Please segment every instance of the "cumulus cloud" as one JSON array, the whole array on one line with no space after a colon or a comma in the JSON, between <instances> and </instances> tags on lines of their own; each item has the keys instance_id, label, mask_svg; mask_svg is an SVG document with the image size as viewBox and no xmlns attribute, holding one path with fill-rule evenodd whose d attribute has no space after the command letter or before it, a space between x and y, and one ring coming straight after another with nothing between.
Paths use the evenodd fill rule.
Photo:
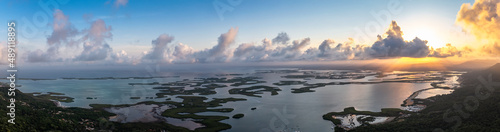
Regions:
<instances>
[{"instance_id":1,"label":"cumulus cloud","mask_svg":"<svg viewBox=\"0 0 500 132\"><path fill-rule=\"evenodd\" d=\"M161 60L162 62L173 63L198 63L221 62L225 62L230 61L233 55L232 49L230 49L231 44L233 44L239 28L231 28L225 33L221 34L218 38L217 44L211 48L203 50L198 51L187 45L180 43L176 45L173 49L167 45L172 42L174 38L165 34L161 35L155 40L153 40L153 46L151 51L145 53L142 58L146 60Z\"/></svg>"},{"instance_id":2,"label":"cumulus cloud","mask_svg":"<svg viewBox=\"0 0 500 132\"><path fill-rule=\"evenodd\" d=\"M166 34L162 34L156 39L152 41L152 48L147 54L143 56L143 59L153 60L157 60L160 61L164 60L166 55L167 45L173 41L174 39L175 38Z\"/></svg>"},{"instance_id":3,"label":"cumulus cloud","mask_svg":"<svg viewBox=\"0 0 500 132\"><path fill-rule=\"evenodd\" d=\"M234 40L238 31L238 28L231 28L227 33L223 34L222 33L218 39L218 44L211 49L209 51L209 56L212 57L225 54L225 50L228 49L231 44L234 43Z\"/></svg>"},{"instance_id":4,"label":"cumulus cloud","mask_svg":"<svg viewBox=\"0 0 500 132\"><path fill-rule=\"evenodd\" d=\"M330 39L326 39L328 40L325 40L320 44L318 48L319 50L318 57L324 57L329 56L330 53L329 52L331 49L331 45L333 45L335 43L334 40ZM310 50L309 52L311 52Z\"/></svg>"},{"instance_id":5,"label":"cumulus cloud","mask_svg":"<svg viewBox=\"0 0 500 132\"><path fill-rule=\"evenodd\" d=\"M357 59L363 59L367 57L367 56L366 52L369 47L362 45L354 45L354 40L350 37L348 42L335 44L335 41L331 39L324 40L318 47L319 48L311 48L307 50L304 56L306 56L303 58L310 58L307 60L336 60Z\"/></svg>"},{"instance_id":6,"label":"cumulus cloud","mask_svg":"<svg viewBox=\"0 0 500 132\"><path fill-rule=\"evenodd\" d=\"M476 0L474 4L467 3L462 5L460 10L457 15L456 23L462 26L464 30L472 34L477 38L481 40L486 40L488 41L486 45L483 45L482 49L484 52L497 55L500 54L500 7L500 0Z\"/></svg>"},{"instance_id":7,"label":"cumulus cloud","mask_svg":"<svg viewBox=\"0 0 500 132\"><path fill-rule=\"evenodd\" d=\"M133 61L131 57L129 56L128 55L126 51L122 50L119 52L117 52L110 55L110 57L114 63L124 63Z\"/></svg>"},{"instance_id":8,"label":"cumulus cloud","mask_svg":"<svg viewBox=\"0 0 500 132\"><path fill-rule=\"evenodd\" d=\"M306 46L310 44L310 38L305 38L301 40L294 40L291 45L288 45L284 47L277 47L269 54L271 59L274 60L282 61L283 60L288 60L301 59L299 58L295 58L303 54L303 50L307 47Z\"/></svg>"},{"instance_id":9,"label":"cumulus cloud","mask_svg":"<svg viewBox=\"0 0 500 132\"><path fill-rule=\"evenodd\" d=\"M193 63L197 61L193 55L196 51L191 47L187 45L180 43L175 47L173 54L171 55L176 58L173 61L173 63Z\"/></svg>"},{"instance_id":10,"label":"cumulus cloud","mask_svg":"<svg viewBox=\"0 0 500 132\"><path fill-rule=\"evenodd\" d=\"M273 43L278 44L287 44L290 39L287 33L283 32L282 32L277 35L279 36L277 36L273 39L272 40Z\"/></svg>"},{"instance_id":11,"label":"cumulus cloud","mask_svg":"<svg viewBox=\"0 0 500 132\"><path fill-rule=\"evenodd\" d=\"M267 39L262 40L262 45L256 45L252 43L245 43L240 45L236 48L234 52L234 56L233 60L238 61L263 61L267 59L269 55L272 51L272 44L270 40L266 38Z\"/></svg>"},{"instance_id":12,"label":"cumulus cloud","mask_svg":"<svg viewBox=\"0 0 500 132\"><path fill-rule=\"evenodd\" d=\"M117 59L116 62L123 62L126 55L124 51L115 54L110 46L106 41L112 39L111 26L107 25L103 20L99 19L90 23L91 24L88 29L80 30L76 29L69 20L67 15L66 15L60 10L55 10L54 15L52 26L52 30L53 30L49 36L47 36L47 43L48 47L46 51L38 49L32 51L28 51L25 61L34 63L39 62L60 62L64 60L83 61L98 61L107 59L110 55L112 59ZM79 44L82 44L83 50L80 54L76 56L71 59L67 58L61 58L59 52L62 46L79 48Z\"/></svg>"},{"instance_id":13,"label":"cumulus cloud","mask_svg":"<svg viewBox=\"0 0 500 132\"><path fill-rule=\"evenodd\" d=\"M290 40L280 38L288 38L287 33L280 33L272 40L280 40L278 41L272 41L266 38L258 43L243 43L232 49L230 48L234 41L237 32L237 28L231 28L228 32L224 33L219 36L217 45L209 49L197 51L187 45L180 43L171 50L166 45L159 48L152 48L162 50L161 54L166 54L167 58L167 62L176 63L196 63L219 62L229 62L227 61L240 62L271 61L301 61L303 60L310 61L364 59L401 57L439 57L460 56L465 53L450 44L446 47L435 49L430 49L427 45L427 41L417 38L410 41L403 40L403 31L394 20L382 38L379 34L378 39L373 45L365 45L355 44L355 42L351 37L347 42L341 43L337 43L331 39L324 40L319 46L306 49L311 44L311 38L305 38L293 41L289 43L286 42ZM143 57L146 58L155 51L153 51Z\"/></svg>"},{"instance_id":14,"label":"cumulus cloud","mask_svg":"<svg viewBox=\"0 0 500 132\"><path fill-rule=\"evenodd\" d=\"M472 52L472 50L471 49L466 47L462 49L459 49L455 47L448 43L445 47L438 48L434 50L434 49L431 48L431 53L429 53L429 57L436 57L443 58L447 57L456 56L460 57L468 53Z\"/></svg>"},{"instance_id":15,"label":"cumulus cloud","mask_svg":"<svg viewBox=\"0 0 500 132\"><path fill-rule=\"evenodd\" d=\"M427 41L421 39L417 37L410 41L405 41L402 36L403 36L403 31L402 33L401 26L400 28L394 20L390 26L386 33L387 37L383 38L379 34L377 37L377 41L373 44L371 48L372 52L371 55L375 57L426 57L430 53L429 48L427 45Z\"/></svg>"},{"instance_id":16,"label":"cumulus cloud","mask_svg":"<svg viewBox=\"0 0 500 132\"><path fill-rule=\"evenodd\" d=\"M226 33L222 34L219 36L217 45L209 49L204 50L196 52L192 55L196 58L196 62L203 62L201 63L210 62L227 62L232 57L233 53L229 51L229 47L233 44L238 31L238 30L237 26L236 28L232 28Z\"/></svg>"},{"instance_id":17,"label":"cumulus cloud","mask_svg":"<svg viewBox=\"0 0 500 132\"><path fill-rule=\"evenodd\" d=\"M74 38L79 34L79 32L71 23L68 19L69 17L65 15L64 14L61 10L57 9L54 12L53 18L52 29L53 30L51 34L47 37L47 43L49 46L47 50L45 52L39 49L38 49L34 51L29 51L27 54L27 61L30 62L45 62L54 61L57 56L59 52L60 47L64 45L69 46L76 46L79 42L80 41Z\"/></svg>"},{"instance_id":18,"label":"cumulus cloud","mask_svg":"<svg viewBox=\"0 0 500 132\"><path fill-rule=\"evenodd\" d=\"M78 61L97 61L106 59L111 53L112 52L112 48L106 43L106 40L111 39L112 39L112 35L113 36L111 32L112 28L111 26L107 26L105 22L103 20L99 19L92 23L90 28L83 31L85 33L82 39L84 43L83 48L83 50L80 55L76 56L73 60Z\"/></svg>"},{"instance_id":19,"label":"cumulus cloud","mask_svg":"<svg viewBox=\"0 0 500 132\"><path fill-rule=\"evenodd\" d=\"M73 39L79 33L77 29L72 25L68 19L68 16L64 15L64 14L61 10L57 9L56 9L54 13L54 18L52 26L53 32L48 36L47 40L47 44L52 45L57 45L66 44L70 46L73 46L77 44L77 41Z\"/></svg>"}]
</instances>

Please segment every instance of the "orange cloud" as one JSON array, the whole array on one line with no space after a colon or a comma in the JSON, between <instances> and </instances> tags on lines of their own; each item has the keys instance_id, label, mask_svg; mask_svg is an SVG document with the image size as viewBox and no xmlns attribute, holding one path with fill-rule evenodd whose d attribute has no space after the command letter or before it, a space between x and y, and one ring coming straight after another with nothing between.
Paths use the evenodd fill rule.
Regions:
<instances>
[{"instance_id":1,"label":"orange cloud","mask_svg":"<svg viewBox=\"0 0 500 132\"><path fill-rule=\"evenodd\" d=\"M467 3L462 5L460 10L457 15L456 23L462 26L465 31L470 33L474 35L477 39L487 44L482 46L482 51L486 53L493 54L500 54L500 15L499 17L500 11L500 0L476 0L474 4Z\"/></svg>"}]
</instances>

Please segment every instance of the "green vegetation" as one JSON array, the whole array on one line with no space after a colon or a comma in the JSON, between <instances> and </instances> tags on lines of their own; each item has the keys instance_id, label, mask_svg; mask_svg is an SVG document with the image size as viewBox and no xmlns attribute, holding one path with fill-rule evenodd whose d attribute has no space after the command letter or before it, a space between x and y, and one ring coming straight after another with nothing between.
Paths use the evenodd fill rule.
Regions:
<instances>
[{"instance_id":1,"label":"green vegetation","mask_svg":"<svg viewBox=\"0 0 500 132\"><path fill-rule=\"evenodd\" d=\"M51 93L34 96L33 94L41 94L39 93L26 94L16 89L16 101L15 124L11 124L6 121L11 118L7 116L0 117L3 122L0 122L0 131L87 131L125 131L129 132L144 131L160 131L164 130L180 132L190 131L188 129L163 122L135 123L120 123L108 121L108 117L116 115L103 110L104 108L117 107L125 107L137 104L115 105L103 104L91 104L92 109L78 108L71 107L67 108L57 107L52 100L54 100L53 95L65 95L61 93ZM217 131L229 129L231 126L227 124L221 123L219 121L230 118L223 116L203 116L194 114L201 112L231 112L233 108L226 108L208 109L211 107L223 106L220 104L232 101L241 101L247 99L235 98L216 98L207 102L203 102L208 98L193 96L179 96L185 101L181 102L174 102L170 101L164 102L157 102L149 101L138 103L139 104L171 104L176 106L177 108L166 110L162 115L175 118L184 119L192 118L196 122L203 124L205 126L194 131ZM9 96L7 95L8 87L0 87L0 105L5 106L9 105ZM8 113L7 109L0 109L0 113ZM189 113L184 115L178 113Z\"/></svg>"},{"instance_id":2,"label":"green vegetation","mask_svg":"<svg viewBox=\"0 0 500 132\"><path fill-rule=\"evenodd\" d=\"M359 121L364 125L370 125L369 122L372 122L376 119L374 117L370 116L361 116L356 119Z\"/></svg>"},{"instance_id":3,"label":"green vegetation","mask_svg":"<svg viewBox=\"0 0 500 132\"><path fill-rule=\"evenodd\" d=\"M236 114L231 117L237 119L244 117L244 114L238 113L240 114Z\"/></svg>"},{"instance_id":4,"label":"green vegetation","mask_svg":"<svg viewBox=\"0 0 500 132\"><path fill-rule=\"evenodd\" d=\"M156 93L157 98L162 98L166 96L164 95L191 95L195 93L199 93L201 95L205 95L216 94L216 91L213 89L216 87L206 88L196 88L189 90L184 90L184 88L182 87L169 87L171 86L166 87L162 86L163 87L155 87L152 89L162 89L158 91L160 92L158 93Z\"/></svg>"},{"instance_id":5,"label":"green vegetation","mask_svg":"<svg viewBox=\"0 0 500 132\"><path fill-rule=\"evenodd\" d=\"M151 83L128 83L128 84L133 86L136 85L159 85L159 82L153 82Z\"/></svg>"},{"instance_id":6,"label":"green vegetation","mask_svg":"<svg viewBox=\"0 0 500 132\"><path fill-rule=\"evenodd\" d=\"M15 107L15 124L11 124L6 121L11 118L7 116L1 116L0 131L8 132L9 131L86 131L92 128L95 130L110 130L99 125L107 122L101 119L107 119L107 117L115 115L104 111L79 108L64 108L56 107L54 103L50 101L55 99L50 95L60 95L60 93L50 93L33 97L33 94L25 94L18 90L15 90L16 94L15 99L16 100ZM0 87L0 105L5 106L9 105L9 95L7 97L8 87ZM7 109L0 109L0 113L8 113Z\"/></svg>"},{"instance_id":7,"label":"green vegetation","mask_svg":"<svg viewBox=\"0 0 500 132\"><path fill-rule=\"evenodd\" d=\"M236 77L231 79L223 78L195 78L195 80L184 79L183 81L180 81L165 83L158 87L154 87L153 89L158 89L157 98L162 98L168 95L192 95L197 92L199 95L207 95L216 94L215 88L222 88L228 86L220 83L233 83L229 85L237 87L244 85L249 85L254 84L265 83L265 81L260 81L258 77ZM185 86L195 87L194 89L184 90ZM155 85L158 83L153 83L151 85ZM278 94L275 91L274 94ZM145 85L147 84L142 84Z\"/></svg>"},{"instance_id":8,"label":"green vegetation","mask_svg":"<svg viewBox=\"0 0 500 132\"><path fill-rule=\"evenodd\" d=\"M261 94L263 92L271 92L271 95L276 95L279 93L276 91L280 91L282 90L276 87L272 87L263 85L258 85L260 86L253 86L245 88L234 88L229 90L229 93L232 94L238 94L250 96L257 97L263 97L255 94Z\"/></svg>"},{"instance_id":9,"label":"green vegetation","mask_svg":"<svg viewBox=\"0 0 500 132\"><path fill-rule=\"evenodd\" d=\"M281 81L277 83L273 83L273 85L281 86L288 85L297 85L304 84L307 82L305 81Z\"/></svg>"},{"instance_id":10,"label":"green vegetation","mask_svg":"<svg viewBox=\"0 0 500 132\"><path fill-rule=\"evenodd\" d=\"M242 101L247 99L235 98L222 98L224 99L215 98L208 102L203 102L208 98L199 96L178 96L178 98L182 98L184 102L180 103L168 102L177 106L177 108L168 109L162 113L162 116L171 117L173 118L184 119L188 118L197 120L195 122L202 123L205 127L195 129L195 131L219 131L229 129L232 127L230 125L223 123L218 122L229 118L230 117L222 116L205 116L197 115L194 113L207 112L230 112L234 110L231 108L207 109L211 107L223 106L220 104L232 101ZM184 114L178 114L182 112Z\"/></svg>"},{"instance_id":11,"label":"green vegetation","mask_svg":"<svg viewBox=\"0 0 500 132\"><path fill-rule=\"evenodd\" d=\"M88 78L76 78L70 77L72 78L65 77L67 78L61 78L63 79L72 80L76 79L74 80L107 80L124 79L145 79L162 78L177 78L181 76L154 76L152 77L104 77ZM140 85L142 84L137 84Z\"/></svg>"},{"instance_id":12,"label":"green vegetation","mask_svg":"<svg viewBox=\"0 0 500 132\"><path fill-rule=\"evenodd\" d=\"M66 96L61 96L66 94L61 93L51 92L47 92L47 94L35 93L29 93L36 98L52 100L56 100L61 102L65 102L69 103L70 102L74 102L74 98Z\"/></svg>"},{"instance_id":13,"label":"green vegetation","mask_svg":"<svg viewBox=\"0 0 500 132\"><path fill-rule=\"evenodd\" d=\"M222 102L223 103L238 101L244 101L247 99L239 98L215 98L211 101L203 102L209 98L198 96L177 96L184 100L181 102L175 102L171 101L161 102L148 101L135 104L114 105L106 104L91 104L90 106L94 109L99 110L103 110L104 108L121 107L127 107L140 104L166 104L173 105L176 107L164 111L161 115L166 117L170 117L180 119L193 119L195 122L203 124L205 127L195 129L195 131L219 131L229 129L232 127L229 125L224 123L220 123L221 120L229 119L229 117L223 116L206 116L198 115L195 113L206 112L230 112L234 110L231 108L226 108L208 109L211 107L215 107L222 106ZM159 127L167 123L160 122L158 123L131 123L119 124L117 125L123 128L129 128L138 127L135 129L144 128L146 127L141 125L146 125L152 124L151 128L156 128L152 130L162 130L158 128L164 128L167 130L178 131L190 131L184 128L173 126L168 124L168 129L166 129L165 126Z\"/></svg>"},{"instance_id":14,"label":"green vegetation","mask_svg":"<svg viewBox=\"0 0 500 132\"><path fill-rule=\"evenodd\" d=\"M361 111L357 111L354 107L348 107L343 109L345 110L341 112L331 112L324 115L323 114L323 119L326 120L328 120L335 124L341 124L341 121L338 119L333 118L332 116L342 116L350 114L361 115L380 116L391 116L395 117L400 115L400 113L410 113L397 108L383 108L382 107L381 112Z\"/></svg>"},{"instance_id":15,"label":"green vegetation","mask_svg":"<svg viewBox=\"0 0 500 132\"><path fill-rule=\"evenodd\" d=\"M324 83L308 84L304 84L304 87L298 88L294 88L292 89L292 93L300 93L309 92L313 92L315 91L311 89L322 87L329 85L339 85L352 84L349 82L331 82L329 83Z\"/></svg>"},{"instance_id":16,"label":"green vegetation","mask_svg":"<svg viewBox=\"0 0 500 132\"><path fill-rule=\"evenodd\" d=\"M311 78L315 78L317 76L315 75L288 75L284 76L281 77L285 78L296 79Z\"/></svg>"}]
</instances>

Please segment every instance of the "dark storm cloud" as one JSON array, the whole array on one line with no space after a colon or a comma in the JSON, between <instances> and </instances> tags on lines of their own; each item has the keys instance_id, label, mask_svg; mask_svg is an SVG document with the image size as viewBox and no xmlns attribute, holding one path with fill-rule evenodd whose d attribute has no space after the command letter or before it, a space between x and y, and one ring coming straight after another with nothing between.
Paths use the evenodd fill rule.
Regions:
<instances>
[{"instance_id":1,"label":"dark storm cloud","mask_svg":"<svg viewBox=\"0 0 500 132\"><path fill-rule=\"evenodd\" d=\"M430 53L429 48L427 45L427 41L416 38L410 41L406 41L402 38L403 33L400 28L395 21L392 21L391 25L386 33L387 37L383 38L379 35L377 36L377 40L371 47L372 51L374 51L370 54L374 57L426 57Z\"/></svg>"}]
</instances>

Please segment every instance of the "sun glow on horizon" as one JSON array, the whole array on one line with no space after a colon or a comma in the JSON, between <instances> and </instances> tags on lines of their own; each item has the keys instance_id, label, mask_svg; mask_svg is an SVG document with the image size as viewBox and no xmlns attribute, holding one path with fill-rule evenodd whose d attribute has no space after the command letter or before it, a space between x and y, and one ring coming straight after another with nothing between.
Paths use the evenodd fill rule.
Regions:
<instances>
[{"instance_id":1,"label":"sun glow on horizon","mask_svg":"<svg viewBox=\"0 0 500 132\"><path fill-rule=\"evenodd\" d=\"M410 64L420 64L425 63L438 62L439 60L438 58L432 57L416 58L406 57L402 57L398 59L397 58L397 63Z\"/></svg>"},{"instance_id":2,"label":"sun glow on horizon","mask_svg":"<svg viewBox=\"0 0 500 132\"><path fill-rule=\"evenodd\" d=\"M434 29L426 27L418 27L420 28L415 28L412 30L405 30L403 37L407 41L415 39L415 37L417 37L423 40L427 40L428 41L427 45L435 49L438 48L445 47L448 42L445 40L442 39L446 37L441 36L439 32Z\"/></svg>"},{"instance_id":3,"label":"sun glow on horizon","mask_svg":"<svg viewBox=\"0 0 500 132\"><path fill-rule=\"evenodd\" d=\"M416 58L406 57L402 57L397 59L396 59L383 69L381 69L386 71L405 70L419 70L417 69L424 70L447 70L446 66L442 63L442 59L440 58L432 57Z\"/></svg>"}]
</instances>

